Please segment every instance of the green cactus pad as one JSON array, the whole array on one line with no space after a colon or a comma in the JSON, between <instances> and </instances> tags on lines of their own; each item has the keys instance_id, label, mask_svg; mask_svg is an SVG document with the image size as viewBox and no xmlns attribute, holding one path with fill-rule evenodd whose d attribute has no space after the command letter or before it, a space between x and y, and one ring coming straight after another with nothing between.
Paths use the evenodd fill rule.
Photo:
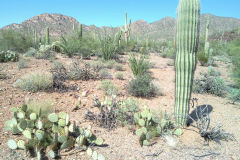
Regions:
<instances>
[{"instance_id":1,"label":"green cactus pad","mask_svg":"<svg viewBox=\"0 0 240 160\"><path fill-rule=\"evenodd\" d=\"M8 147L13 150L17 149L17 145L16 141L11 139L12 140L8 140Z\"/></svg>"},{"instance_id":2,"label":"green cactus pad","mask_svg":"<svg viewBox=\"0 0 240 160\"><path fill-rule=\"evenodd\" d=\"M17 125L17 119L16 118L12 118L11 122L12 120L12 125Z\"/></svg>"},{"instance_id":3,"label":"green cactus pad","mask_svg":"<svg viewBox=\"0 0 240 160\"><path fill-rule=\"evenodd\" d=\"M56 153L52 150L49 151L49 155L52 159L56 158L57 154L56 156Z\"/></svg>"},{"instance_id":4,"label":"green cactus pad","mask_svg":"<svg viewBox=\"0 0 240 160\"><path fill-rule=\"evenodd\" d=\"M58 115L56 113L52 113L48 115L48 120L54 123L57 122L58 122Z\"/></svg>"},{"instance_id":5,"label":"green cactus pad","mask_svg":"<svg viewBox=\"0 0 240 160\"><path fill-rule=\"evenodd\" d=\"M136 131L136 135L139 137L143 136L141 135L144 134L142 130L143 129L137 129Z\"/></svg>"},{"instance_id":6,"label":"green cactus pad","mask_svg":"<svg viewBox=\"0 0 240 160\"><path fill-rule=\"evenodd\" d=\"M106 160L104 156L102 154L98 154L98 159L96 160Z\"/></svg>"},{"instance_id":7,"label":"green cactus pad","mask_svg":"<svg viewBox=\"0 0 240 160\"><path fill-rule=\"evenodd\" d=\"M61 112L58 114L59 118L60 118L65 120L66 118L67 113L65 112Z\"/></svg>"},{"instance_id":8,"label":"green cactus pad","mask_svg":"<svg viewBox=\"0 0 240 160\"><path fill-rule=\"evenodd\" d=\"M59 119L58 121L58 125L62 127L66 126L66 121L63 119Z\"/></svg>"},{"instance_id":9,"label":"green cactus pad","mask_svg":"<svg viewBox=\"0 0 240 160\"><path fill-rule=\"evenodd\" d=\"M17 134L19 134L21 132L18 128L17 125L15 125L12 127L12 131L14 135Z\"/></svg>"},{"instance_id":10,"label":"green cactus pad","mask_svg":"<svg viewBox=\"0 0 240 160\"><path fill-rule=\"evenodd\" d=\"M25 117L25 113L21 111L17 113L17 117L20 119L24 119Z\"/></svg>"},{"instance_id":11,"label":"green cactus pad","mask_svg":"<svg viewBox=\"0 0 240 160\"><path fill-rule=\"evenodd\" d=\"M52 127L52 131L55 133L59 132L58 131L58 126L55 124L53 124Z\"/></svg>"},{"instance_id":12,"label":"green cactus pad","mask_svg":"<svg viewBox=\"0 0 240 160\"><path fill-rule=\"evenodd\" d=\"M182 129L179 128L175 130L174 133L175 135L180 136L183 134L183 133Z\"/></svg>"},{"instance_id":13,"label":"green cactus pad","mask_svg":"<svg viewBox=\"0 0 240 160\"><path fill-rule=\"evenodd\" d=\"M150 144L151 143L147 140L144 140L143 143L144 146L149 146Z\"/></svg>"},{"instance_id":14,"label":"green cactus pad","mask_svg":"<svg viewBox=\"0 0 240 160\"><path fill-rule=\"evenodd\" d=\"M62 144L60 148L60 150L61 150L74 146L75 142L76 141L72 138L70 138Z\"/></svg>"},{"instance_id":15,"label":"green cactus pad","mask_svg":"<svg viewBox=\"0 0 240 160\"><path fill-rule=\"evenodd\" d=\"M23 104L21 108L22 111L25 112L26 112L28 107L27 106L26 104Z\"/></svg>"},{"instance_id":16,"label":"green cactus pad","mask_svg":"<svg viewBox=\"0 0 240 160\"><path fill-rule=\"evenodd\" d=\"M66 119L65 117L66 125L69 125L70 119L69 115L67 113L66 115Z\"/></svg>"},{"instance_id":17,"label":"green cactus pad","mask_svg":"<svg viewBox=\"0 0 240 160\"><path fill-rule=\"evenodd\" d=\"M15 113L13 112L18 112L18 108L14 107L11 108L11 112Z\"/></svg>"},{"instance_id":18,"label":"green cactus pad","mask_svg":"<svg viewBox=\"0 0 240 160\"><path fill-rule=\"evenodd\" d=\"M35 133L36 136L39 141L41 141L43 139L44 135L44 131L40 130L37 130Z\"/></svg>"},{"instance_id":19,"label":"green cactus pad","mask_svg":"<svg viewBox=\"0 0 240 160\"><path fill-rule=\"evenodd\" d=\"M30 131L29 130L25 130L22 132L24 136L28 139L32 139L32 135Z\"/></svg>"},{"instance_id":20,"label":"green cactus pad","mask_svg":"<svg viewBox=\"0 0 240 160\"><path fill-rule=\"evenodd\" d=\"M156 129L158 135L161 135L162 133L162 128L159 126L157 126Z\"/></svg>"},{"instance_id":21,"label":"green cactus pad","mask_svg":"<svg viewBox=\"0 0 240 160\"><path fill-rule=\"evenodd\" d=\"M152 115L153 114L149 113L147 115L147 119L149 122L152 118Z\"/></svg>"},{"instance_id":22,"label":"green cactus pad","mask_svg":"<svg viewBox=\"0 0 240 160\"><path fill-rule=\"evenodd\" d=\"M43 127L43 123L40 119L35 123L37 124L35 124L38 129L42 129Z\"/></svg>"},{"instance_id":23,"label":"green cactus pad","mask_svg":"<svg viewBox=\"0 0 240 160\"><path fill-rule=\"evenodd\" d=\"M167 121L164 117L161 121L161 127L163 128L166 126L167 122Z\"/></svg>"},{"instance_id":24,"label":"green cactus pad","mask_svg":"<svg viewBox=\"0 0 240 160\"><path fill-rule=\"evenodd\" d=\"M103 138L98 138L95 140L95 144L99 146L101 146L102 145L104 141Z\"/></svg>"},{"instance_id":25,"label":"green cactus pad","mask_svg":"<svg viewBox=\"0 0 240 160\"><path fill-rule=\"evenodd\" d=\"M82 135L78 137L77 136L76 142L77 142L79 146L85 145L86 143L86 137Z\"/></svg>"},{"instance_id":26,"label":"green cactus pad","mask_svg":"<svg viewBox=\"0 0 240 160\"><path fill-rule=\"evenodd\" d=\"M65 134L65 136L67 136L68 138L69 134L69 128L70 127L66 126L64 128L65 132L64 130Z\"/></svg>"},{"instance_id":27,"label":"green cactus pad","mask_svg":"<svg viewBox=\"0 0 240 160\"><path fill-rule=\"evenodd\" d=\"M74 121L73 123L69 125L69 131L72 133L76 131L76 122Z\"/></svg>"},{"instance_id":28,"label":"green cactus pad","mask_svg":"<svg viewBox=\"0 0 240 160\"><path fill-rule=\"evenodd\" d=\"M140 118L138 113L135 113L134 116L134 121L137 122L138 122L139 118Z\"/></svg>"},{"instance_id":29,"label":"green cactus pad","mask_svg":"<svg viewBox=\"0 0 240 160\"><path fill-rule=\"evenodd\" d=\"M143 119L139 119L138 122L139 125L143 127L145 126L145 121Z\"/></svg>"},{"instance_id":30,"label":"green cactus pad","mask_svg":"<svg viewBox=\"0 0 240 160\"><path fill-rule=\"evenodd\" d=\"M30 120L36 120L37 118L37 114L35 113L31 113L29 117L30 117Z\"/></svg>"},{"instance_id":31,"label":"green cactus pad","mask_svg":"<svg viewBox=\"0 0 240 160\"><path fill-rule=\"evenodd\" d=\"M20 139L17 143L18 148L21 149L25 149L25 141L21 140Z\"/></svg>"},{"instance_id":32,"label":"green cactus pad","mask_svg":"<svg viewBox=\"0 0 240 160\"><path fill-rule=\"evenodd\" d=\"M91 130L85 130L84 134L86 138L90 138L92 135L92 134Z\"/></svg>"},{"instance_id":33,"label":"green cactus pad","mask_svg":"<svg viewBox=\"0 0 240 160\"><path fill-rule=\"evenodd\" d=\"M34 128L35 125L33 120L29 120L28 122L27 120L27 128Z\"/></svg>"},{"instance_id":34,"label":"green cactus pad","mask_svg":"<svg viewBox=\"0 0 240 160\"><path fill-rule=\"evenodd\" d=\"M144 109L141 113L141 117L143 118L147 118L148 113L149 113L148 109Z\"/></svg>"},{"instance_id":35,"label":"green cactus pad","mask_svg":"<svg viewBox=\"0 0 240 160\"><path fill-rule=\"evenodd\" d=\"M12 120L9 120L5 122L5 130L8 131L12 130L13 124L12 125Z\"/></svg>"},{"instance_id":36,"label":"green cactus pad","mask_svg":"<svg viewBox=\"0 0 240 160\"><path fill-rule=\"evenodd\" d=\"M150 140L152 138L152 134L149 130L149 132L147 132L146 136L146 140Z\"/></svg>"},{"instance_id":37,"label":"green cactus pad","mask_svg":"<svg viewBox=\"0 0 240 160\"><path fill-rule=\"evenodd\" d=\"M67 141L67 136L63 135L58 137L58 142L61 143L65 143L63 142Z\"/></svg>"},{"instance_id":38,"label":"green cactus pad","mask_svg":"<svg viewBox=\"0 0 240 160\"><path fill-rule=\"evenodd\" d=\"M18 124L21 129L24 130L27 128L27 121L25 120L21 120L19 124Z\"/></svg>"},{"instance_id":39,"label":"green cactus pad","mask_svg":"<svg viewBox=\"0 0 240 160\"><path fill-rule=\"evenodd\" d=\"M90 156L91 157L93 153L92 149L89 147L88 147L87 151L86 151L88 156Z\"/></svg>"},{"instance_id":40,"label":"green cactus pad","mask_svg":"<svg viewBox=\"0 0 240 160\"><path fill-rule=\"evenodd\" d=\"M96 151L94 151L92 155L93 160L97 160L98 159L98 155Z\"/></svg>"}]
</instances>

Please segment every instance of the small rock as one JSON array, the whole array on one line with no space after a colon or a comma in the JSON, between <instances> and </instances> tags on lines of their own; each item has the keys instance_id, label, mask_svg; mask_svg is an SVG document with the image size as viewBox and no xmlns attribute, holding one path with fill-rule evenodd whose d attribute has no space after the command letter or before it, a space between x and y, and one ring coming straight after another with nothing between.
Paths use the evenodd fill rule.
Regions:
<instances>
[{"instance_id":1,"label":"small rock","mask_svg":"<svg viewBox=\"0 0 240 160\"><path fill-rule=\"evenodd\" d=\"M83 93L82 91L82 96L85 97L87 97L87 92L89 91L84 91Z\"/></svg>"},{"instance_id":2,"label":"small rock","mask_svg":"<svg viewBox=\"0 0 240 160\"><path fill-rule=\"evenodd\" d=\"M167 144L171 147L176 147L178 143L178 139L176 137L172 136L166 136L164 137L165 139Z\"/></svg>"}]
</instances>

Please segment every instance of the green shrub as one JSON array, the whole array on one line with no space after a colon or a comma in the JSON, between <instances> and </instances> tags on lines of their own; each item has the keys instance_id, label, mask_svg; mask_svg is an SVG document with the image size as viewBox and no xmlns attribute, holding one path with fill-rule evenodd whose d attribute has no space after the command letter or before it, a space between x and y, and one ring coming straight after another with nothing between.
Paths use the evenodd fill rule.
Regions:
<instances>
[{"instance_id":1,"label":"green shrub","mask_svg":"<svg viewBox=\"0 0 240 160\"><path fill-rule=\"evenodd\" d=\"M193 87L193 92L202 94L203 93L207 93L222 97L224 97L226 93L226 85L224 81L219 77L212 76L207 73L201 73L202 77L199 79L194 80Z\"/></svg>"},{"instance_id":2,"label":"green shrub","mask_svg":"<svg viewBox=\"0 0 240 160\"><path fill-rule=\"evenodd\" d=\"M235 47L230 50L231 54L232 64L233 64L232 71L232 77L234 81L235 85L239 87L240 85L240 53L239 55L240 51L240 47Z\"/></svg>"},{"instance_id":3,"label":"green shrub","mask_svg":"<svg viewBox=\"0 0 240 160\"><path fill-rule=\"evenodd\" d=\"M230 97L229 97L233 104L236 102L240 102L240 89L232 89L230 92Z\"/></svg>"},{"instance_id":4,"label":"green shrub","mask_svg":"<svg viewBox=\"0 0 240 160\"><path fill-rule=\"evenodd\" d=\"M36 53L37 53L36 49L31 47L31 49L30 47L24 55L26 57L35 57Z\"/></svg>"},{"instance_id":5,"label":"green shrub","mask_svg":"<svg viewBox=\"0 0 240 160\"><path fill-rule=\"evenodd\" d=\"M106 35L102 38L101 37L100 44L101 44L100 47L100 54L103 59L107 61L112 59L116 59L117 55L116 54L118 51L118 47L114 39L115 38L110 37L112 36Z\"/></svg>"},{"instance_id":6,"label":"green shrub","mask_svg":"<svg viewBox=\"0 0 240 160\"><path fill-rule=\"evenodd\" d=\"M115 76L116 78L120 80L124 80L124 76L123 73L119 72L117 72Z\"/></svg>"},{"instance_id":7,"label":"green shrub","mask_svg":"<svg viewBox=\"0 0 240 160\"><path fill-rule=\"evenodd\" d=\"M105 67L109 69L112 69L116 63L116 61L114 60L109 60L102 63L105 63Z\"/></svg>"},{"instance_id":8,"label":"green shrub","mask_svg":"<svg viewBox=\"0 0 240 160\"><path fill-rule=\"evenodd\" d=\"M150 65L148 61L145 61L144 57L142 55L140 58L136 58L136 56L132 54L131 56L130 54L129 63L130 67L134 75L135 76L142 75L148 73Z\"/></svg>"},{"instance_id":9,"label":"green shrub","mask_svg":"<svg viewBox=\"0 0 240 160\"><path fill-rule=\"evenodd\" d=\"M115 68L116 71L124 71L123 66L120 64L116 64L114 68Z\"/></svg>"},{"instance_id":10,"label":"green shrub","mask_svg":"<svg viewBox=\"0 0 240 160\"><path fill-rule=\"evenodd\" d=\"M99 75L101 79L111 79L112 77L112 76L109 72L107 68L104 68L100 70Z\"/></svg>"},{"instance_id":11,"label":"green shrub","mask_svg":"<svg viewBox=\"0 0 240 160\"><path fill-rule=\"evenodd\" d=\"M91 62L90 65L93 70L93 71L98 72L102 69L105 68L105 64L101 61L93 61L95 62Z\"/></svg>"},{"instance_id":12,"label":"green shrub","mask_svg":"<svg viewBox=\"0 0 240 160\"><path fill-rule=\"evenodd\" d=\"M120 90L110 81L102 81L100 85L97 87L105 92L105 95L117 95L118 94L118 90Z\"/></svg>"},{"instance_id":13,"label":"green shrub","mask_svg":"<svg viewBox=\"0 0 240 160\"><path fill-rule=\"evenodd\" d=\"M201 50L197 53L198 61L199 61L201 66L206 66L208 64L209 56L210 55L206 55L204 51L205 50Z\"/></svg>"},{"instance_id":14,"label":"green shrub","mask_svg":"<svg viewBox=\"0 0 240 160\"><path fill-rule=\"evenodd\" d=\"M17 64L18 69L28 68L28 60L24 59L20 59Z\"/></svg>"},{"instance_id":15,"label":"green shrub","mask_svg":"<svg viewBox=\"0 0 240 160\"><path fill-rule=\"evenodd\" d=\"M43 71L39 72L33 72L29 74L24 75L21 79L18 79L14 85L15 86L27 91L35 92L45 90L47 90L52 87L53 83L53 78L51 74L47 72L41 72Z\"/></svg>"},{"instance_id":16,"label":"green shrub","mask_svg":"<svg viewBox=\"0 0 240 160\"><path fill-rule=\"evenodd\" d=\"M0 54L0 62L6 62L10 61L15 62L19 60L19 54L13 51L7 50L9 51L1 51Z\"/></svg>"},{"instance_id":17,"label":"green shrub","mask_svg":"<svg viewBox=\"0 0 240 160\"><path fill-rule=\"evenodd\" d=\"M69 79L76 80L80 80L87 81L91 79L95 79L96 77L95 73L92 71L90 65L88 63L80 64L80 62L74 62L71 67L69 72L67 74Z\"/></svg>"},{"instance_id":18,"label":"green shrub","mask_svg":"<svg viewBox=\"0 0 240 160\"><path fill-rule=\"evenodd\" d=\"M33 47L34 45L32 36L24 34L24 33L17 32L13 30L1 30L0 33L0 50L13 50L19 52L24 52L28 50L28 48Z\"/></svg>"},{"instance_id":19,"label":"green shrub","mask_svg":"<svg viewBox=\"0 0 240 160\"><path fill-rule=\"evenodd\" d=\"M36 53L35 58L40 59L53 59L55 56L55 54L52 50L52 46L50 45L41 45L38 52Z\"/></svg>"},{"instance_id":20,"label":"green shrub","mask_svg":"<svg viewBox=\"0 0 240 160\"><path fill-rule=\"evenodd\" d=\"M148 75L140 75L142 76L138 76L134 79L129 82L128 89L129 94L133 95L131 96L142 97L148 97L146 98L150 97L155 96L157 92L156 93L156 89L155 87L152 83L152 78Z\"/></svg>"}]
</instances>

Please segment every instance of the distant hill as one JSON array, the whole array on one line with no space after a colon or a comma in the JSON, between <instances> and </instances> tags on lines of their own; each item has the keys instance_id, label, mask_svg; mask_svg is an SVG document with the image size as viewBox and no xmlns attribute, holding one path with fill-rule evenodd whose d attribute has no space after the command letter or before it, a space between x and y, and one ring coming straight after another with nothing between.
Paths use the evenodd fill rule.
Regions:
<instances>
[{"instance_id":1,"label":"distant hill","mask_svg":"<svg viewBox=\"0 0 240 160\"><path fill-rule=\"evenodd\" d=\"M35 30L37 31L38 35L44 36L46 27L50 27L50 35L54 37L58 37L58 36L67 34L69 32L74 28L77 29L79 24L77 20L72 17L59 14L49 14L44 14L38 15L24 21L20 24L11 24L2 28L3 29L11 29L31 33ZM176 19L171 17L166 17L152 23L149 23L143 20L138 20L132 23L131 28L133 36L138 36L139 38L148 37L152 39L159 40L168 40L174 38L175 31L175 27ZM201 17L201 22L200 31L201 35L204 35L205 31L206 24L208 16L210 16L210 26L209 33L210 35L234 30L240 27L240 19L224 17L215 16L211 14L202 14ZM113 28L109 27L102 27L100 28L93 25L88 26L83 24L83 32L96 32L103 33L104 31L111 32L117 32L119 28L117 27Z\"/></svg>"}]
</instances>

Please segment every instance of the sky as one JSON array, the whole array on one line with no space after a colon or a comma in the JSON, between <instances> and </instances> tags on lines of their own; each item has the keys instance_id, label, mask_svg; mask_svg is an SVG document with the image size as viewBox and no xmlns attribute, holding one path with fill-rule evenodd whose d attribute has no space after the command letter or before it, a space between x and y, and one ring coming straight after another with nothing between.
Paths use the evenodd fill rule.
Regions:
<instances>
[{"instance_id":1,"label":"sky","mask_svg":"<svg viewBox=\"0 0 240 160\"><path fill-rule=\"evenodd\" d=\"M176 10L179 0L112 0L0 0L0 28L4 26L8 25L12 23L20 23L34 16L45 13L59 13L65 15L70 16L76 19L81 23L88 25L94 24L99 27L104 26L110 26L115 27L124 24L124 15L126 11L128 13L128 17L132 18L132 22L137 20L142 19L150 23L158 20L166 16L176 17ZM219 16L240 18L239 5L240 7L240 0L201 0L201 13L210 13Z\"/></svg>"}]
</instances>

